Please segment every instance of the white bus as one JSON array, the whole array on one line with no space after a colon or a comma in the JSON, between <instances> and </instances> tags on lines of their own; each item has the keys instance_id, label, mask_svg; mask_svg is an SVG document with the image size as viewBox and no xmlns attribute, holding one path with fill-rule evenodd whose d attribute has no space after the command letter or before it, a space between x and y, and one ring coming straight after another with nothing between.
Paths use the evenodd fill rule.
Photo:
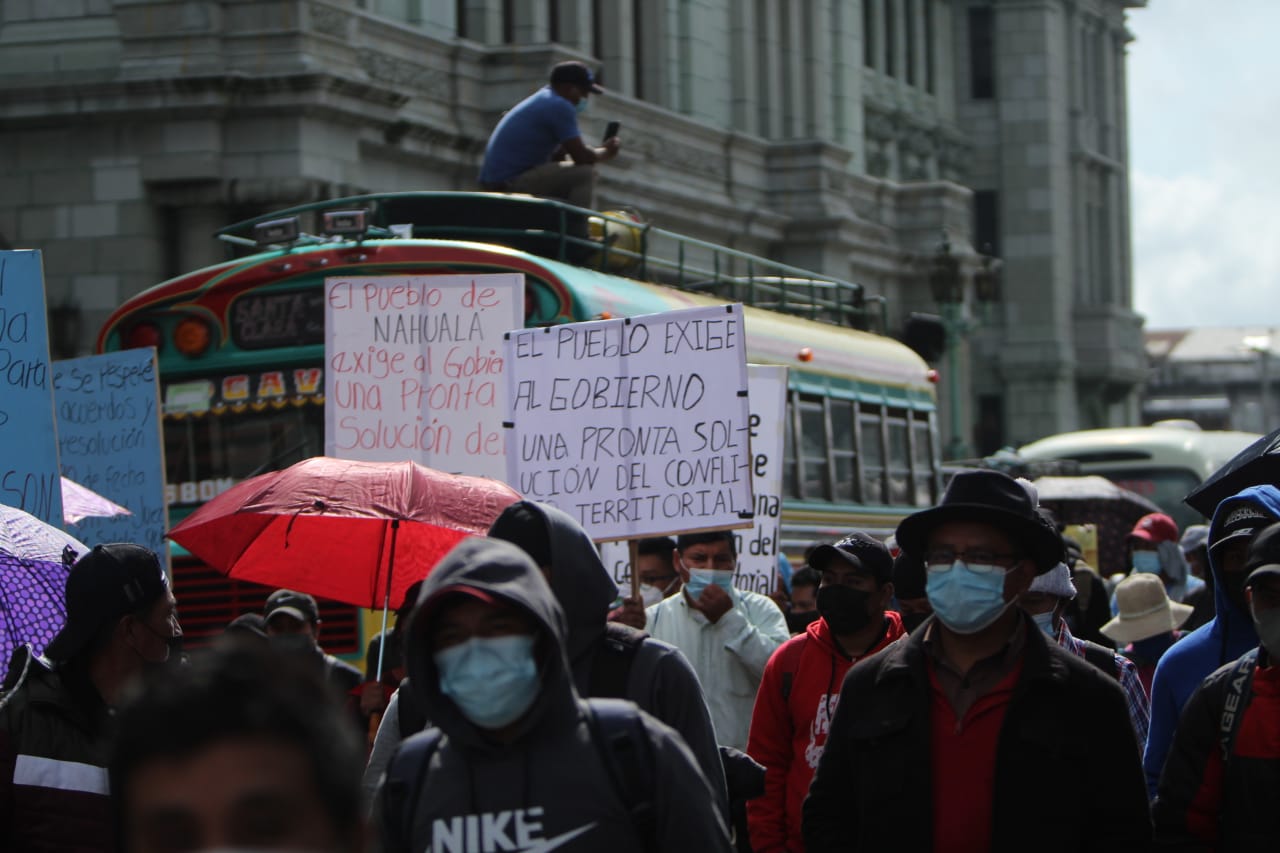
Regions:
<instances>
[{"instance_id":1,"label":"white bus","mask_svg":"<svg viewBox=\"0 0 1280 853\"><path fill-rule=\"evenodd\" d=\"M1026 462L1073 461L1079 464L1079 474L1104 476L1121 486L1149 499L1174 518L1180 528L1205 521L1198 512L1183 503L1184 497L1239 452L1259 438L1257 434L1233 431L1203 431L1192 421L1162 421L1147 427L1099 429L1064 433L1044 438L1019 448L1018 453Z\"/></svg>"}]
</instances>

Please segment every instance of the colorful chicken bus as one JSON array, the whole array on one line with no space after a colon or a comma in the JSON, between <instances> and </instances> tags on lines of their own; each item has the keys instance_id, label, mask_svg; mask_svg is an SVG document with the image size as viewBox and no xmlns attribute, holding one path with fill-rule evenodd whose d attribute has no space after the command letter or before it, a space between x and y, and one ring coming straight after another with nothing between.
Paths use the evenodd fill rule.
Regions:
<instances>
[{"instance_id":1,"label":"colorful chicken bus","mask_svg":"<svg viewBox=\"0 0 1280 853\"><path fill-rule=\"evenodd\" d=\"M729 302L743 302L749 361L790 367L783 505L756 509L780 516L783 547L798 556L809 543L859 528L888 533L903 515L937 500L941 483L934 379L926 363L902 343L873 331L883 316L858 286L684 237L638 222L633 215L596 215L556 202L529 197L464 193L392 193L308 204L232 225L218 233L239 257L159 284L129 300L108 319L97 340L99 352L151 345L157 348L164 405L164 436L171 525L237 481L324 452L324 278L331 276L512 272L524 274L526 326L539 326ZM188 636L198 642L242 612L260 608L266 589L225 578L174 546L174 578ZM356 653L364 633L359 611L346 605L324 604L325 646L336 653Z\"/></svg>"}]
</instances>

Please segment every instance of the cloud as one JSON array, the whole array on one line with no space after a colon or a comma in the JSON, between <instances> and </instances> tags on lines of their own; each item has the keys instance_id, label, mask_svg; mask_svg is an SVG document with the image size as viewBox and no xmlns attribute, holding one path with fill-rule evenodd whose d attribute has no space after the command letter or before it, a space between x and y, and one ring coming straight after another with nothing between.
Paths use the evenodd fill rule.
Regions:
<instances>
[{"instance_id":1,"label":"cloud","mask_svg":"<svg viewBox=\"0 0 1280 853\"><path fill-rule=\"evenodd\" d=\"M1280 54L1271 42L1280 21L1280 4L1270 0L1239 0L1210 7L1201 0L1162 0L1128 15L1129 25L1137 40L1130 46L1128 66L1135 308L1147 317L1147 328L1280 323L1280 241L1276 234L1280 187L1274 140L1280 137L1280 90L1266 82L1280 77Z\"/></svg>"}]
</instances>

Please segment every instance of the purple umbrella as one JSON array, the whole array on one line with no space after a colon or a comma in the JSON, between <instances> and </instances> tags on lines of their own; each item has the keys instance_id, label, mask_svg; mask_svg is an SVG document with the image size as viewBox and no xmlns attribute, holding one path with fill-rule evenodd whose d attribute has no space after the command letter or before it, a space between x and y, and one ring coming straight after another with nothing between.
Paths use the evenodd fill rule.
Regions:
<instances>
[{"instance_id":1,"label":"purple umbrella","mask_svg":"<svg viewBox=\"0 0 1280 853\"><path fill-rule=\"evenodd\" d=\"M86 517L113 517L132 514L128 509L113 502L103 496L64 476L61 481L64 523L69 524L77 524Z\"/></svg>"},{"instance_id":2,"label":"purple umbrella","mask_svg":"<svg viewBox=\"0 0 1280 853\"><path fill-rule=\"evenodd\" d=\"M70 567L88 548L76 539L21 510L0 505L0 680L5 676L12 653L24 644L29 644L40 655L65 622L65 586Z\"/></svg>"}]
</instances>

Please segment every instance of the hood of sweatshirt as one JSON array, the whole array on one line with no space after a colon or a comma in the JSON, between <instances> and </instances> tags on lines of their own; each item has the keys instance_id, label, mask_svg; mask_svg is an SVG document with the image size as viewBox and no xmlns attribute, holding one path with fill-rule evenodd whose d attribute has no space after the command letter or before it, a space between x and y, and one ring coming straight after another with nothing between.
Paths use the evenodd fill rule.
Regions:
<instances>
[{"instance_id":1,"label":"hood of sweatshirt","mask_svg":"<svg viewBox=\"0 0 1280 853\"><path fill-rule=\"evenodd\" d=\"M1232 659L1258 643L1251 616L1228 598L1219 559L1210 548L1209 563L1213 578L1216 616L1213 621L1228 650L1227 660ZM1249 487L1222 501L1216 509L1210 526L1209 543L1219 540L1226 521L1233 511L1242 506L1249 506L1275 519L1280 519L1280 489L1269 485ZM1241 652L1235 652L1235 648L1241 648Z\"/></svg>"},{"instance_id":2,"label":"hood of sweatshirt","mask_svg":"<svg viewBox=\"0 0 1280 853\"><path fill-rule=\"evenodd\" d=\"M540 677L539 696L517 724L514 737L518 740L543 725L572 724L578 717L567 709L576 705L577 698L569 676L564 650L565 618L552 592L535 563L524 551L509 543L495 539L468 537L447 553L427 577L409 622L405 655L411 686L422 702L430 720L455 741L472 748L500 751L506 748L490 739L462 713L456 704L439 690L439 674L430 645L433 611L439 600L468 588L494 597L525 611L536 623L540 639L536 646Z\"/></svg>"},{"instance_id":3,"label":"hood of sweatshirt","mask_svg":"<svg viewBox=\"0 0 1280 853\"><path fill-rule=\"evenodd\" d=\"M555 507L531 501L521 501L507 507L490 528L490 536L512 542L539 559L550 559L550 587L564 614L567 626L566 651L576 678L585 678L585 672L579 672L605 631L610 607L618 595L618 588L600 558L597 547L584 530L573 518ZM536 523L545 527L545 537L534 527Z\"/></svg>"}]
</instances>

